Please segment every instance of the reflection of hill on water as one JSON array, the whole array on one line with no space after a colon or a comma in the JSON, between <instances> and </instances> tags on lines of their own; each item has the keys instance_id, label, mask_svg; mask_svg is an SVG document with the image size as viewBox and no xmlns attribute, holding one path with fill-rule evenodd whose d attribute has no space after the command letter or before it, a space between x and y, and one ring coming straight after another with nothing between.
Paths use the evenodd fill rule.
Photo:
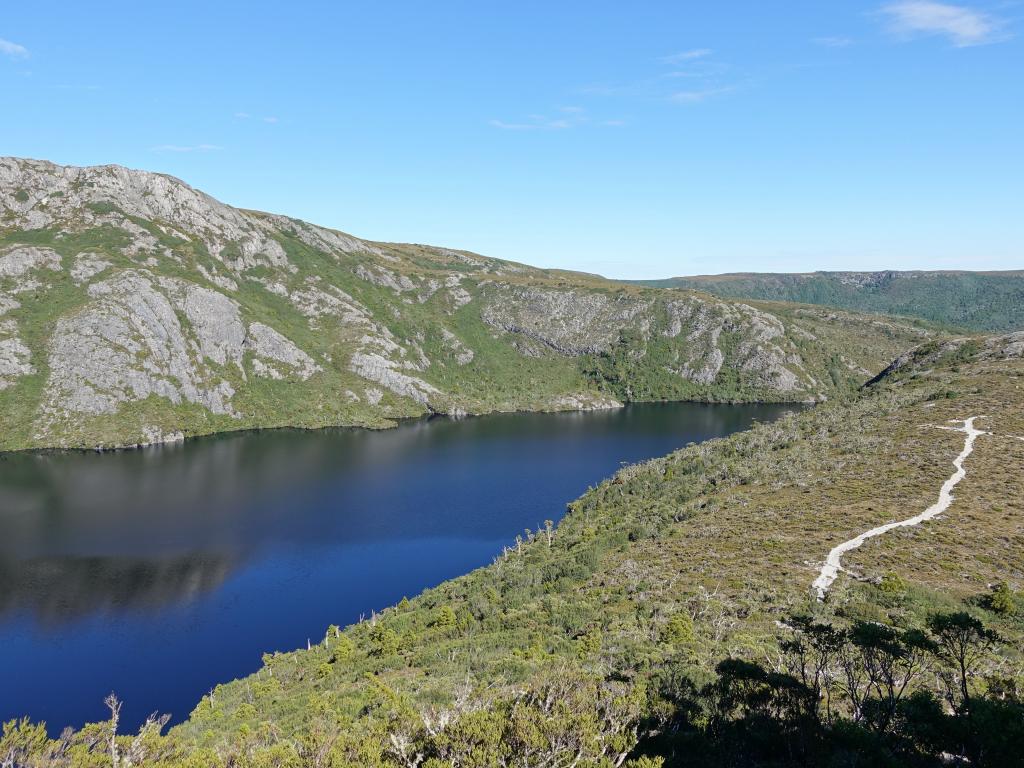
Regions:
<instances>
[{"instance_id":1,"label":"reflection of hill on water","mask_svg":"<svg viewBox=\"0 0 1024 768\"><path fill-rule=\"evenodd\" d=\"M15 561L0 558L0 616L16 613L32 614L41 624L54 625L100 613L126 611L149 611L175 604L184 604L220 585L230 573L232 565L226 557L208 555L189 555L162 559L144 559L124 557L60 557Z\"/></svg>"}]
</instances>

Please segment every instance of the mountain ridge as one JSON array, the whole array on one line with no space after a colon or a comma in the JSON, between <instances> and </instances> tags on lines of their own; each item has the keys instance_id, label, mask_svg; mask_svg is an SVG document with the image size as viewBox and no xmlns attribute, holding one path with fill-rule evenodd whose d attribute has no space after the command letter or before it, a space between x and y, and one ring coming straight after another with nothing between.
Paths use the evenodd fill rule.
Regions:
<instances>
[{"instance_id":1,"label":"mountain ridge","mask_svg":"<svg viewBox=\"0 0 1024 768\"><path fill-rule=\"evenodd\" d=\"M820 270L811 272L777 273L739 272L648 280L627 281L632 284L666 288L685 288L704 291L723 298L758 300L777 300L838 307L849 310L926 319L949 327L980 332L1003 332L1024 328L1024 270L979 271L959 270Z\"/></svg>"},{"instance_id":2,"label":"mountain ridge","mask_svg":"<svg viewBox=\"0 0 1024 768\"><path fill-rule=\"evenodd\" d=\"M373 242L276 214L235 209L171 176L110 165L79 168L32 160L0 159L0 449L121 447L176 440L220 431L281 426L391 426L396 420L431 413L458 415L506 410L555 410L614 407L631 400L818 401L849 390L908 346L936 335L928 325L770 303L724 301L700 293L627 286L590 275L538 268L437 246Z\"/></svg>"}]
</instances>

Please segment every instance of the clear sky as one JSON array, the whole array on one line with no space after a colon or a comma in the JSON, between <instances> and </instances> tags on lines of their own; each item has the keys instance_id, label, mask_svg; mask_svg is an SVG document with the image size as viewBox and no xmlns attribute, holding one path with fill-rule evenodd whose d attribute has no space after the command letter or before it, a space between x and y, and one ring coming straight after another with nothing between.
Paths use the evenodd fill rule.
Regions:
<instances>
[{"instance_id":1,"label":"clear sky","mask_svg":"<svg viewBox=\"0 0 1024 768\"><path fill-rule=\"evenodd\" d=\"M479 2L131 2L6 3L0 21L0 153L72 164L116 163L173 174L233 205L284 213L374 239L439 244L535 264L634 278L731 271L905 268L1024 269L1024 7L1017 1L959 4L918 1L807 0L724 2Z\"/></svg>"}]
</instances>

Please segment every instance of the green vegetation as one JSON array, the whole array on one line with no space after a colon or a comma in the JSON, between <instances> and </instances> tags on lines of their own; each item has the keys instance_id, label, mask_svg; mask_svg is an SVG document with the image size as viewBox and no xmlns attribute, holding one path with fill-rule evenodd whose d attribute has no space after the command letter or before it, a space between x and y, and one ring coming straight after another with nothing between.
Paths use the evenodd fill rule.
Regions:
<instances>
[{"instance_id":1,"label":"green vegetation","mask_svg":"<svg viewBox=\"0 0 1024 768\"><path fill-rule=\"evenodd\" d=\"M1016 339L936 346L850 398L623 470L572 503L560 525L526 532L491 565L441 585L344 630L331 626L313 649L268 655L257 675L217 687L168 736L122 736L115 743L125 752L141 737L152 765L499 766L573 763L581 766L734 765L848 765L939 766L948 754L978 766L1019 764L1023 750L1024 618L1014 608L1014 594L1024 580L1024 440L1024 360L1015 357ZM809 588L828 549L871 526L919 512L933 502L962 444L962 434L938 428L971 415L982 416L988 434L978 438L949 513L916 528L899 529L869 542L843 559L847 571L819 604ZM68 765L74 748L80 764L109 762L109 721L54 741L42 739L30 724L10 724L4 745L42 756L27 765Z\"/></svg>"},{"instance_id":2,"label":"green vegetation","mask_svg":"<svg viewBox=\"0 0 1024 768\"><path fill-rule=\"evenodd\" d=\"M725 298L783 301L832 306L857 311L922 318L947 326L978 331L1006 331L1024 328L1024 271L995 272L887 272L874 273L854 272L818 272L806 274L743 273L675 278L635 282L646 286L700 290Z\"/></svg>"}]
</instances>

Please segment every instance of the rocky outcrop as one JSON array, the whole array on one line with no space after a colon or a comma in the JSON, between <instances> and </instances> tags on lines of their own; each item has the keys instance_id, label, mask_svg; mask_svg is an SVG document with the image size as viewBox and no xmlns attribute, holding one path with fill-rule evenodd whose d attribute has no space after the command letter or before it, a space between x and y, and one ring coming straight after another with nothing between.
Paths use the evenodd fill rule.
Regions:
<instances>
[{"instance_id":1,"label":"rocky outcrop","mask_svg":"<svg viewBox=\"0 0 1024 768\"><path fill-rule=\"evenodd\" d=\"M180 279L160 278L145 270L127 270L88 287L89 302L80 311L59 320L50 343L41 432L48 435L76 414L91 416L116 413L122 404L157 396L175 404L194 403L217 415L239 416L232 404L235 388L216 368L231 365L243 371L243 354L249 350L254 356L253 366L256 374L283 379L287 372L304 380L320 369L309 356L282 335L261 323L243 324L237 303L224 295Z\"/></svg>"},{"instance_id":2,"label":"rocky outcrop","mask_svg":"<svg viewBox=\"0 0 1024 768\"><path fill-rule=\"evenodd\" d=\"M186 334L171 302L158 288L148 273L130 271L89 287L90 303L79 312L59 320L50 344L49 355L49 374L44 402L45 425L48 430L59 423L59 417L77 413L90 415L115 413L123 402L144 400L154 394L175 403L185 401L201 405L214 414L233 414L229 400L235 391L227 382L206 376L191 351Z\"/></svg>"},{"instance_id":3,"label":"rocky outcrop","mask_svg":"<svg viewBox=\"0 0 1024 768\"><path fill-rule=\"evenodd\" d=\"M572 356L604 352L611 348L623 328L635 323L642 327L649 327L649 312L653 303L624 296L609 296L603 293L574 290L547 289L495 284L487 305L481 314L485 323L510 333L521 334L541 342L557 352Z\"/></svg>"},{"instance_id":4,"label":"rocky outcrop","mask_svg":"<svg viewBox=\"0 0 1024 768\"><path fill-rule=\"evenodd\" d=\"M907 373L922 373L951 358L958 358L964 361L990 361L1012 359L1024 357L1024 330L1008 334L986 337L979 339L972 337L949 338L923 344L909 350L900 355L880 373L868 382L868 386Z\"/></svg>"},{"instance_id":5,"label":"rocky outcrop","mask_svg":"<svg viewBox=\"0 0 1024 768\"><path fill-rule=\"evenodd\" d=\"M287 374L272 363L279 363L301 380L307 380L315 373L322 370L311 357L300 349L288 339L272 328L259 322L254 322L249 327L244 343L245 348L252 351L255 356L253 363L255 371L260 375L275 379L283 379Z\"/></svg>"},{"instance_id":6,"label":"rocky outcrop","mask_svg":"<svg viewBox=\"0 0 1024 768\"><path fill-rule=\"evenodd\" d=\"M111 262L105 259L99 254L87 252L83 252L76 256L72 267L70 273L76 284L81 284L86 282L95 276L101 273L111 266Z\"/></svg>"},{"instance_id":7,"label":"rocky outcrop","mask_svg":"<svg viewBox=\"0 0 1024 768\"><path fill-rule=\"evenodd\" d=\"M407 397L418 403L429 406L433 397L441 394L440 390L423 380L403 372L401 363L395 361L378 353L368 353L360 351L352 355L350 366L353 372L370 381L377 383L401 397Z\"/></svg>"},{"instance_id":8,"label":"rocky outcrop","mask_svg":"<svg viewBox=\"0 0 1024 768\"><path fill-rule=\"evenodd\" d=\"M44 268L53 271L61 271L61 259L58 253L48 248L24 247L15 247L6 250L0 257L0 279L7 278L21 278L31 271ZM22 289L25 284L23 281L17 288Z\"/></svg>"},{"instance_id":9,"label":"rocky outcrop","mask_svg":"<svg viewBox=\"0 0 1024 768\"><path fill-rule=\"evenodd\" d=\"M446 328L442 328L441 333L445 346L449 350L455 361L458 365L463 366L468 364L473 361L475 354L472 349L468 347L454 334Z\"/></svg>"},{"instance_id":10,"label":"rocky outcrop","mask_svg":"<svg viewBox=\"0 0 1024 768\"><path fill-rule=\"evenodd\" d=\"M65 445L137 445L174 441L198 432L276 424L381 424L430 411L450 413L616 407L621 399L675 397L806 399L820 396L827 374L821 362L833 342L827 318L800 316L800 329L771 310L688 292L628 288L593 277L549 272L461 251L413 244L374 243L287 217L232 208L172 177L111 166L71 168L40 161L0 158L0 304L0 448ZM892 346L910 333L897 322L878 320L876 329L846 313L834 321ZM843 349L841 360L850 371L872 368L859 349ZM630 375L645 379L641 395L630 386Z\"/></svg>"},{"instance_id":11,"label":"rocky outcrop","mask_svg":"<svg viewBox=\"0 0 1024 768\"><path fill-rule=\"evenodd\" d=\"M172 177L154 173L143 173L114 165L78 168L39 161L0 157L0 208L5 214L4 225L26 230L74 227L81 230L110 225L134 234L128 253L161 250L152 233L134 223L133 218L155 222L164 233L202 243L210 255L236 273L255 268L291 268L286 253L275 236L282 228L312 247L327 251L370 252L377 250L355 238L282 217L253 214L226 205Z\"/></svg>"},{"instance_id":12,"label":"rocky outcrop","mask_svg":"<svg viewBox=\"0 0 1024 768\"><path fill-rule=\"evenodd\" d=\"M31 352L17 335L17 326L12 320L0 321L0 390L5 389L13 385L17 378L34 373L34 369L31 363Z\"/></svg>"},{"instance_id":13,"label":"rocky outcrop","mask_svg":"<svg viewBox=\"0 0 1024 768\"><path fill-rule=\"evenodd\" d=\"M522 287L495 286L481 317L491 326L541 343L560 354L572 356L607 353L618 345L631 344L636 356L643 356L647 345L658 336L671 340L675 349L674 373L695 384L713 385L725 365L744 371L752 386L792 393L814 385L813 378L802 374L802 361L779 319L752 306L696 297L653 299L622 293L615 294ZM736 339L727 355L721 342L724 333Z\"/></svg>"}]
</instances>

